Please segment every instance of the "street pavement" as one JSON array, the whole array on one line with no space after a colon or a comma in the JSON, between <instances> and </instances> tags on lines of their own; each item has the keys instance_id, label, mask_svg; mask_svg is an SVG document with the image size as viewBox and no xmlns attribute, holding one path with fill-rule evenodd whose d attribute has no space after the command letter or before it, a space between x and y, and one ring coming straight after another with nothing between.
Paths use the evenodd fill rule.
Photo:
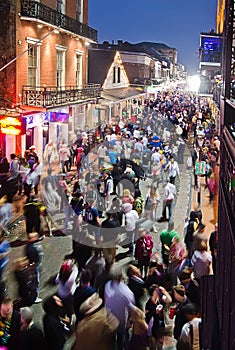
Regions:
<instances>
[{"instance_id":1,"label":"street pavement","mask_svg":"<svg viewBox=\"0 0 235 350\"><path fill-rule=\"evenodd\" d=\"M44 255L42 261L43 268L41 272L40 283L40 288L39 295L43 299L57 291L57 287L51 283L51 277L58 272L64 256L72 251L72 243L71 236L67 235L65 236L59 236L45 237L41 243ZM185 220L188 216L191 209L195 209L197 205L197 193L193 186L192 179L192 169L188 169L186 160L190 153L190 149L186 147L184 157L184 164L180 166L181 177L179 183L177 184L178 192L176 204L173 213L175 229L183 239L185 226ZM17 222L16 226L12 227L10 235L8 238L12 246L12 250L10 256L10 260L4 272L3 279L6 281L9 294L15 300L18 296L18 290L14 275L14 260L19 257L24 255L25 244L27 237L25 231L25 224L24 220ZM202 189L202 194L201 207L203 214L203 221L206 225L206 233L208 236L213 229L213 225L210 221L213 217L213 206L208 204L209 200L207 196L207 190ZM156 230L151 233L155 241L154 250L160 254L160 243L159 234L163 229L167 228L168 223L164 222L160 223L156 222L155 225ZM42 304L34 304L32 307L35 317L35 322L41 326L43 314ZM14 202L15 210L15 218L20 219L22 212L25 197ZM164 350L175 350L175 341L171 336L165 337ZM151 179L147 179L146 181L142 181L141 188L145 195L151 183ZM133 259L128 257L114 263L124 267ZM68 339L65 350L69 350L73 341L73 336ZM158 207L158 217L161 217L162 205L162 200ZM118 246L118 253L122 253L124 249ZM160 184L160 196L163 192L163 188Z\"/></svg>"}]
</instances>

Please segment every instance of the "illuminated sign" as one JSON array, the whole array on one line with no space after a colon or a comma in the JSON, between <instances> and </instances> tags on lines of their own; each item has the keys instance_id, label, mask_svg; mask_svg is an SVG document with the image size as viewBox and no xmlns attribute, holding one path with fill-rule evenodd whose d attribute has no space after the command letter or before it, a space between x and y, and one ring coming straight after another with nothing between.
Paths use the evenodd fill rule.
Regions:
<instances>
[{"instance_id":1,"label":"illuminated sign","mask_svg":"<svg viewBox=\"0 0 235 350\"><path fill-rule=\"evenodd\" d=\"M202 37L201 42L201 46L204 51L210 51L217 52L221 52L222 39L219 37L213 37L207 36L209 37Z\"/></svg>"},{"instance_id":2,"label":"illuminated sign","mask_svg":"<svg viewBox=\"0 0 235 350\"><path fill-rule=\"evenodd\" d=\"M47 114L47 120L50 122L55 122L64 123L68 122L69 117L69 113L55 112L49 112L45 113Z\"/></svg>"},{"instance_id":3,"label":"illuminated sign","mask_svg":"<svg viewBox=\"0 0 235 350\"><path fill-rule=\"evenodd\" d=\"M1 131L3 134L14 135L19 135L21 132L21 120L18 118L6 116L4 116L0 118L0 125Z\"/></svg>"}]
</instances>

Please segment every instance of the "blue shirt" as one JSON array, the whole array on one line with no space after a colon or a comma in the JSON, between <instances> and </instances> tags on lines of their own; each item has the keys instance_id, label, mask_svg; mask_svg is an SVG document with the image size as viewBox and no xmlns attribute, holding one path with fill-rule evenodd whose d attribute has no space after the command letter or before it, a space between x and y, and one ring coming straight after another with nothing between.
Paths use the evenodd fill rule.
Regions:
<instances>
[{"instance_id":1,"label":"blue shirt","mask_svg":"<svg viewBox=\"0 0 235 350\"><path fill-rule=\"evenodd\" d=\"M3 241L0 245L0 254L5 253L10 250L10 245L8 241L7 240L3 240ZM9 259L9 255L6 255L4 258L0 259L0 268L2 268L8 263Z\"/></svg>"}]
</instances>

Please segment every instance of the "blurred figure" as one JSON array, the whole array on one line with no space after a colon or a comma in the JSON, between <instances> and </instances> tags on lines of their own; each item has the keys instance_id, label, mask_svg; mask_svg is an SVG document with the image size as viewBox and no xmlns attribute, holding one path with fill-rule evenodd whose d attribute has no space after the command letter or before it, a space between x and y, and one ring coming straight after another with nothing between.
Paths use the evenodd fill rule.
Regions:
<instances>
[{"instance_id":1,"label":"blurred figure","mask_svg":"<svg viewBox=\"0 0 235 350\"><path fill-rule=\"evenodd\" d=\"M73 296L76 289L76 281L78 274L78 269L74 261L75 260L67 259L62 265L58 274L55 280L55 283L59 285L58 294L59 298L62 300L64 311L67 316L69 319L68 323L71 324L72 320L73 308Z\"/></svg>"},{"instance_id":2,"label":"blurred figure","mask_svg":"<svg viewBox=\"0 0 235 350\"><path fill-rule=\"evenodd\" d=\"M82 321L78 324L76 332L76 339L74 344L71 350L84 350L91 349L104 350L108 350L113 349L114 340L113 340L119 324L118 320L106 307L102 306L103 301L96 292L87 299L80 307L80 313L84 316Z\"/></svg>"},{"instance_id":3,"label":"blurred figure","mask_svg":"<svg viewBox=\"0 0 235 350\"><path fill-rule=\"evenodd\" d=\"M148 325L145 319L145 315L143 311L137 308L135 308L130 311L130 315L133 323L132 326L132 333L131 338L128 344L128 350L147 350L149 349L148 344L148 335L147 337Z\"/></svg>"},{"instance_id":4,"label":"blurred figure","mask_svg":"<svg viewBox=\"0 0 235 350\"><path fill-rule=\"evenodd\" d=\"M146 230L143 228L139 228L139 235L140 237L136 240L135 251L135 258L136 258L138 262L138 266L142 276L144 271L144 279L147 275L148 267L153 254L153 246L154 244L152 236L146 233Z\"/></svg>"},{"instance_id":5,"label":"blurred figure","mask_svg":"<svg viewBox=\"0 0 235 350\"><path fill-rule=\"evenodd\" d=\"M5 268L9 261L9 255L11 251L11 249L9 241L5 238L4 234L3 230L0 234L0 282L2 279L3 272Z\"/></svg>"},{"instance_id":6,"label":"blurred figure","mask_svg":"<svg viewBox=\"0 0 235 350\"><path fill-rule=\"evenodd\" d=\"M13 309L13 301L10 297L6 296L3 300L0 306L0 347L2 347L8 350L13 350L17 349L18 340L18 336L20 329L20 313L16 310Z\"/></svg>"},{"instance_id":7,"label":"blurred figure","mask_svg":"<svg viewBox=\"0 0 235 350\"><path fill-rule=\"evenodd\" d=\"M215 226L215 230L211 232L209 240L209 247L211 252L212 258L212 263L213 273L216 274L216 260L217 256L218 242L218 223L216 223Z\"/></svg>"},{"instance_id":8,"label":"blurred figure","mask_svg":"<svg viewBox=\"0 0 235 350\"><path fill-rule=\"evenodd\" d=\"M41 350L45 347L44 340L44 336L42 330L35 325L33 319L33 315L32 310L28 307L22 307L20 310L20 318L21 324L20 331L18 337L17 346L18 344L17 350Z\"/></svg>"},{"instance_id":9,"label":"blurred figure","mask_svg":"<svg viewBox=\"0 0 235 350\"><path fill-rule=\"evenodd\" d=\"M44 350L62 350L64 346L66 340L64 327L61 321L61 315L63 312L63 304L61 300L56 296L54 295L47 298L44 303L43 306L45 313L43 317L43 327L45 338L45 345Z\"/></svg>"},{"instance_id":10,"label":"blurred figure","mask_svg":"<svg viewBox=\"0 0 235 350\"><path fill-rule=\"evenodd\" d=\"M1 159L0 166L0 174L8 173L10 168L10 163L9 163L7 158L5 157Z\"/></svg>"},{"instance_id":11,"label":"blurred figure","mask_svg":"<svg viewBox=\"0 0 235 350\"><path fill-rule=\"evenodd\" d=\"M15 276L18 283L18 292L20 299L14 301L14 308L17 309L24 306L30 306L33 304L37 297L37 284L38 286L37 277L34 265L30 265L28 258L26 256L19 258L14 261L15 266L14 269Z\"/></svg>"},{"instance_id":12,"label":"blurred figure","mask_svg":"<svg viewBox=\"0 0 235 350\"><path fill-rule=\"evenodd\" d=\"M135 304L135 298L133 293L125 283L123 280L123 274L121 269L116 269L112 271L112 280L107 282L105 286L104 301L106 306L119 321L117 332L117 337L116 342L117 346L117 350L123 350L124 345L126 336L128 316L128 313Z\"/></svg>"}]
</instances>

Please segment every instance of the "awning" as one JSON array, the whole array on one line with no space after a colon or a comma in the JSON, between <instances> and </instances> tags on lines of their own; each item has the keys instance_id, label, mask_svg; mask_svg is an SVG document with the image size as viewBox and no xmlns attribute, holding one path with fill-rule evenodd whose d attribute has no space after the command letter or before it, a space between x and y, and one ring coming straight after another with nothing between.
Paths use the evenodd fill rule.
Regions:
<instances>
[{"instance_id":1,"label":"awning","mask_svg":"<svg viewBox=\"0 0 235 350\"><path fill-rule=\"evenodd\" d=\"M108 89L103 90L102 95L102 97L108 100L113 101L117 101L124 100L129 98L136 97L139 95L145 94L144 93L144 91L140 91L138 88L128 87L126 88Z\"/></svg>"},{"instance_id":2,"label":"awning","mask_svg":"<svg viewBox=\"0 0 235 350\"><path fill-rule=\"evenodd\" d=\"M40 113L45 113L47 111L46 108L39 106L32 106L26 105L22 105L20 106L21 112L20 114L21 116L22 117L33 114Z\"/></svg>"}]
</instances>

